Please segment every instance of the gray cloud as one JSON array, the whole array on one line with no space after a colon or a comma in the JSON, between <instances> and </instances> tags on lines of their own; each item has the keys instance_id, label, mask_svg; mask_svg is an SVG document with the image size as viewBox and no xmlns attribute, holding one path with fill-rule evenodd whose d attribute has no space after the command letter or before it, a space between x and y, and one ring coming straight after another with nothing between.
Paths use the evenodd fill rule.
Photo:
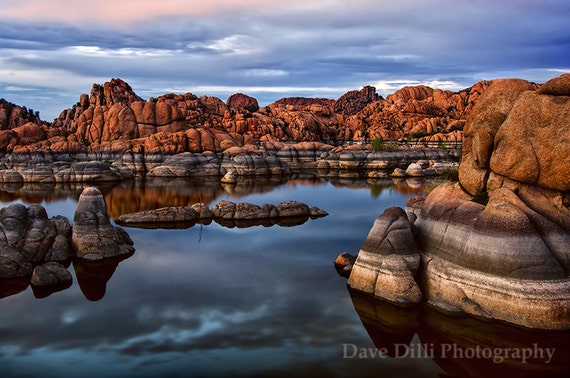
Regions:
<instances>
[{"instance_id":1,"label":"gray cloud","mask_svg":"<svg viewBox=\"0 0 570 378\"><path fill-rule=\"evenodd\" d=\"M198 93L228 97L234 88L261 97L261 102L272 102L282 97L295 95L337 97L349 89L385 81L454 82L457 89L469 86L478 80L512 76L543 82L569 68L570 32L566 25L570 10L566 1L552 0L538 4L530 1L479 2L419 1L386 4L373 1L353 2L349 10L338 2L304 4L296 1L288 7L232 8L232 13L222 11L197 14L164 15L118 26L107 23L59 23L31 20L4 20L0 25L0 92L8 100L40 110L43 117L48 119L75 102L80 93L89 91L91 84L119 77L128 81L139 94L153 96L162 94L161 89L180 88L193 92L202 88L214 89L212 93ZM29 88L18 92L8 88ZM277 89L290 88L290 94Z\"/></svg>"}]
</instances>

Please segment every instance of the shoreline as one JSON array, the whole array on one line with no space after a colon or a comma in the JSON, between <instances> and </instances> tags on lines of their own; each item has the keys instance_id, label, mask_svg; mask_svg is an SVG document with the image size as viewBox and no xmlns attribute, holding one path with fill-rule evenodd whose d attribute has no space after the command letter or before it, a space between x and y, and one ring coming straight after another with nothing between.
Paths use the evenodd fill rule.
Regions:
<instances>
[{"instance_id":1,"label":"shoreline","mask_svg":"<svg viewBox=\"0 0 570 378\"><path fill-rule=\"evenodd\" d=\"M432 166L437 163L460 163L461 149L426 149L408 148L395 151L373 151L360 146L337 147L315 142L303 142L298 144L286 145L280 149L271 149L255 146L233 147L220 152L207 151L199 153L186 152L174 154L135 152L130 150L122 151L99 151L75 153L44 151L15 153L0 155L0 180L4 183L94 182L121 181L138 176L171 178L180 177L190 177L223 176L230 172L235 172L234 176L248 176L285 175L301 171L313 171L322 176L361 176L376 171L384 173L379 177L388 177L389 171L399 168L404 170L411 164L422 160ZM417 174L418 177L441 174L441 170L445 169L445 165L436 170Z\"/></svg>"}]
</instances>

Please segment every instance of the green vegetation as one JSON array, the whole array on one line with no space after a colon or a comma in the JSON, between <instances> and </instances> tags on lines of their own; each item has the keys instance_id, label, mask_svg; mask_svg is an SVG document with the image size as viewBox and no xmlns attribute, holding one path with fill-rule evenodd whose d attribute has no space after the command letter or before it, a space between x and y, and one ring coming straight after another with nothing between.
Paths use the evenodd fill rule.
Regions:
<instances>
[{"instance_id":1,"label":"green vegetation","mask_svg":"<svg viewBox=\"0 0 570 378\"><path fill-rule=\"evenodd\" d=\"M371 140L372 148L373 151L376 152L384 151L385 152L394 152L398 151L398 145L396 144L390 143L386 143L386 145L382 139L377 137Z\"/></svg>"}]
</instances>

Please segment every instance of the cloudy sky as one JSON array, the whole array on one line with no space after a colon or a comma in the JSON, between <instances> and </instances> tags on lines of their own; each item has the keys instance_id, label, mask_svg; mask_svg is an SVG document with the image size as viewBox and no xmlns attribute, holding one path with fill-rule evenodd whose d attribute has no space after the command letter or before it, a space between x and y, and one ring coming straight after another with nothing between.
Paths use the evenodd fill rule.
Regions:
<instances>
[{"instance_id":1,"label":"cloudy sky","mask_svg":"<svg viewBox=\"0 0 570 378\"><path fill-rule=\"evenodd\" d=\"M292 0L284 1L248 0L237 1L223 0L196 1L178 0L100 0L93 2L78 0L3 0L0 9L0 98L39 110L43 119L50 121L62 110L73 105L81 93L88 93L93 83L103 83L116 76L126 80L141 97L146 98L171 92L218 96L224 100L233 93L242 92L256 97L262 105L286 96L338 97L347 91L374 84L380 94L385 95L405 85L427 84L433 87L455 90L467 87L480 80L507 77L518 77L537 82L543 82L570 70L570 3L566 0L409 0L405 1L363 0Z\"/></svg>"}]
</instances>

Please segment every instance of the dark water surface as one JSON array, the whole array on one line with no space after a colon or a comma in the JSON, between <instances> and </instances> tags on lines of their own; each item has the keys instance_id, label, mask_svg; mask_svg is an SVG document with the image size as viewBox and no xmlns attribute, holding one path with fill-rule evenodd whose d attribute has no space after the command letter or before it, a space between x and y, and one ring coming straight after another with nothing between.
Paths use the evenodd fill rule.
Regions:
<instances>
[{"instance_id":1,"label":"dark water surface","mask_svg":"<svg viewBox=\"0 0 570 378\"><path fill-rule=\"evenodd\" d=\"M452 319L426 309L404 310L348 292L345 279L337 276L332 263L340 252L357 253L377 216L390 206L404 206L407 198L425 191L418 182L396 184L390 181L375 185L353 180L323 181L307 176L293 180L261 179L224 187L216 181L137 181L102 187L112 219L124 213L172 205L184 205L202 201L212 206L223 199L261 204L297 200L328 211L329 216L290 227L271 227L227 228L215 223L178 230L126 228L137 248L133 256L121 262L98 267L98 275L89 274L84 267L75 265L73 286L42 299L36 298L31 288L0 299L0 376L115 377L281 376L426 377L513 374L533 376L559 374L568 369L568 333L536 333L470 319ZM66 215L71 221L81 186L56 187L32 186L0 189L1 206L16 202L43 204L50 216ZM537 355L523 362L511 356L498 363L482 356L458 355L459 350L497 347L497 341L502 350L531 347L555 348L555 355L548 364Z\"/></svg>"}]
</instances>

